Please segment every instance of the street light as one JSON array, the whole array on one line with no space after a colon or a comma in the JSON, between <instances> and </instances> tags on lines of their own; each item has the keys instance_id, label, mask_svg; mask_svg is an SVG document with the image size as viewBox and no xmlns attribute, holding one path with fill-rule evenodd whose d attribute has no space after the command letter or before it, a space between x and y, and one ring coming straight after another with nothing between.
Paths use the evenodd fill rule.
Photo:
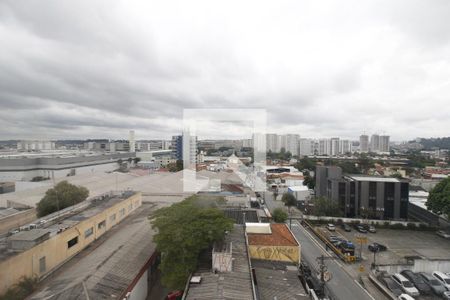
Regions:
<instances>
[{"instance_id":1,"label":"street light","mask_svg":"<svg viewBox=\"0 0 450 300\"><path fill-rule=\"evenodd\" d=\"M372 269L375 269L376 267L376 255L379 251L380 250L378 246L374 248L373 254L374 254L373 258Z\"/></svg>"}]
</instances>

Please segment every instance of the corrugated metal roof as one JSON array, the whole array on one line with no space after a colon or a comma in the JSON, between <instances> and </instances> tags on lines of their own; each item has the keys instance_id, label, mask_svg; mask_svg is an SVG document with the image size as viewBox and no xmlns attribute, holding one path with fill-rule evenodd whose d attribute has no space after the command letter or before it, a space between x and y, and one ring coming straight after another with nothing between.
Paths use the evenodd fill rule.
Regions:
<instances>
[{"instance_id":1,"label":"corrugated metal roof","mask_svg":"<svg viewBox=\"0 0 450 300\"><path fill-rule=\"evenodd\" d=\"M310 298L305 291L298 277L296 267L295 265L281 262L276 262L261 260L256 260L252 259L251 263L255 271L259 300L290 300L294 299L301 300Z\"/></svg>"},{"instance_id":2,"label":"corrugated metal roof","mask_svg":"<svg viewBox=\"0 0 450 300\"><path fill-rule=\"evenodd\" d=\"M199 268L193 275L202 277L201 284L190 284L187 292L186 299L211 300L230 299L253 300L253 291L250 272L251 272L248 261L248 256L243 227L235 224L234 230L227 235L224 242L228 243L232 242L233 248L233 268L232 272L225 272L216 274L212 272L211 256L210 255L200 262L205 268Z\"/></svg>"}]
</instances>

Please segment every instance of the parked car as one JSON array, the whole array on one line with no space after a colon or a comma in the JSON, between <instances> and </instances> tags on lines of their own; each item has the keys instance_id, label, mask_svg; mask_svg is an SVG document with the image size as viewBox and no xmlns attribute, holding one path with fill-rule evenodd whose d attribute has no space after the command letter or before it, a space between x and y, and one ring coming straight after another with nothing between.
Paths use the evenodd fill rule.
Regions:
<instances>
[{"instance_id":1,"label":"parked car","mask_svg":"<svg viewBox=\"0 0 450 300\"><path fill-rule=\"evenodd\" d=\"M429 285L434 294L438 295L439 296L443 295L443 294L446 290L445 286L433 276L427 273L422 272L418 274L423 278L423 279L425 283Z\"/></svg>"},{"instance_id":2,"label":"parked car","mask_svg":"<svg viewBox=\"0 0 450 300\"><path fill-rule=\"evenodd\" d=\"M407 294L411 296L417 296L420 294L416 287L414 287L414 286L409 280L399 273L395 273L397 274L392 275L392 279L400 285L403 291Z\"/></svg>"},{"instance_id":3,"label":"parked car","mask_svg":"<svg viewBox=\"0 0 450 300\"><path fill-rule=\"evenodd\" d=\"M384 277L380 279L388 289L396 296L400 296L403 292L399 284L395 282L392 278L388 277Z\"/></svg>"},{"instance_id":4,"label":"parked car","mask_svg":"<svg viewBox=\"0 0 450 300\"><path fill-rule=\"evenodd\" d=\"M436 234L444 238L449 239L450 239L450 232L447 232L443 230L440 230L436 232Z\"/></svg>"},{"instance_id":5,"label":"parked car","mask_svg":"<svg viewBox=\"0 0 450 300\"><path fill-rule=\"evenodd\" d=\"M367 231L364 227L363 225L357 225L356 229L361 233L367 233Z\"/></svg>"},{"instance_id":6,"label":"parked car","mask_svg":"<svg viewBox=\"0 0 450 300\"><path fill-rule=\"evenodd\" d=\"M376 228L372 225L370 225L368 229L369 232L372 233L376 233Z\"/></svg>"},{"instance_id":7,"label":"parked car","mask_svg":"<svg viewBox=\"0 0 450 300\"><path fill-rule=\"evenodd\" d=\"M342 240L342 238L336 235L329 235L328 240L331 242L335 240Z\"/></svg>"},{"instance_id":8,"label":"parked car","mask_svg":"<svg viewBox=\"0 0 450 300\"><path fill-rule=\"evenodd\" d=\"M343 223L341 226L343 230L347 232L351 232L351 227L347 224Z\"/></svg>"},{"instance_id":9,"label":"parked car","mask_svg":"<svg viewBox=\"0 0 450 300\"><path fill-rule=\"evenodd\" d=\"M432 292L430 286L426 283L425 282L422 277L410 270L405 270L401 272L402 275L412 282L417 289L418 289L421 294L431 294Z\"/></svg>"},{"instance_id":10,"label":"parked car","mask_svg":"<svg viewBox=\"0 0 450 300\"><path fill-rule=\"evenodd\" d=\"M330 231L335 231L336 229L335 225L333 224L327 224L327 229Z\"/></svg>"},{"instance_id":11,"label":"parked car","mask_svg":"<svg viewBox=\"0 0 450 300\"><path fill-rule=\"evenodd\" d=\"M398 299L401 300L414 300L414 298L407 294L400 294L402 295L398 296Z\"/></svg>"},{"instance_id":12,"label":"parked car","mask_svg":"<svg viewBox=\"0 0 450 300\"><path fill-rule=\"evenodd\" d=\"M443 284L446 289L450 291L450 277L445 274L445 273L437 271L434 271L432 274L435 278Z\"/></svg>"},{"instance_id":13,"label":"parked car","mask_svg":"<svg viewBox=\"0 0 450 300\"><path fill-rule=\"evenodd\" d=\"M347 254L347 253L352 256L354 256L355 250L355 245L350 241L343 241L336 246L336 247L341 250L341 251L343 254Z\"/></svg>"},{"instance_id":14,"label":"parked car","mask_svg":"<svg viewBox=\"0 0 450 300\"><path fill-rule=\"evenodd\" d=\"M335 236L331 236L330 235L329 240L332 244L336 246L336 244L341 242L345 240L344 239L340 237Z\"/></svg>"},{"instance_id":15,"label":"parked car","mask_svg":"<svg viewBox=\"0 0 450 300\"><path fill-rule=\"evenodd\" d=\"M383 245L375 242L373 243L368 245L368 250L372 252L377 252L386 251L387 249L388 248L384 245Z\"/></svg>"},{"instance_id":16,"label":"parked car","mask_svg":"<svg viewBox=\"0 0 450 300\"><path fill-rule=\"evenodd\" d=\"M443 299L448 300L450 300L450 291L445 291L447 292L444 292L442 296L443 296Z\"/></svg>"}]
</instances>

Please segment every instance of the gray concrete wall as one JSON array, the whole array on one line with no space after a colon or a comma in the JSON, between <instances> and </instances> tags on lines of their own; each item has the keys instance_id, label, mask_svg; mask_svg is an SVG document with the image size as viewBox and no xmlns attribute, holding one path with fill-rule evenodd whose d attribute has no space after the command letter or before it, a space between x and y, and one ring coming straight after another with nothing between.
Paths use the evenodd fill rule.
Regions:
<instances>
[{"instance_id":1,"label":"gray concrete wall","mask_svg":"<svg viewBox=\"0 0 450 300\"><path fill-rule=\"evenodd\" d=\"M391 274L400 272L404 270L411 270L414 272L422 272L431 273L434 271L448 272L450 269L450 260L433 260L419 259L414 261L414 263L410 265L406 264L387 265L379 266L379 270L386 271Z\"/></svg>"}]
</instances>

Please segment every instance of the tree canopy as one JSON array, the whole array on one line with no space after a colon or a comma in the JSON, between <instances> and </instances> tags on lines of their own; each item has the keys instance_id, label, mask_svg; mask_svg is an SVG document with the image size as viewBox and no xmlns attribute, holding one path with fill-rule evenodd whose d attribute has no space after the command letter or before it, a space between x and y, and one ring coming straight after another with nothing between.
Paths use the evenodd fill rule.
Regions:
<instances>
[{"instance_id":1,"label":"tree canopy","mask_svg":"<svg viewBox=\"0 0 450 300\"><path fill-rule=\"evenodd\" d=\"M285 193L282 195L282 199L281 199L285 206L288 206L289 210L292 206L296 206L297 204L297 200L293 194L289 193Z\"/></svg>"},{"instance_id":2,"label":"tree canopy","mask_svg":"<svg viewBox=\"0 0 450 300\"><path fill-rule=\"evenodd\" d=\"M89 191L84 187L71 184L66 181L62 181L49 190L47 190L45 195L40 201L37 205L37 214L39 218L57 211L84 201L89 195Z\"/></svg>"},{"instance_id":3,"label":"tree canopy","mask_svg":"<svg viewBox=\"0 0 450 300\"><path fill-rule=\"evenodd\" d=\"M183 289L189 274L197 269L198 258L200 253L208 248L215 242L223 239L226 232L233 229L233 221L225 217L222 211L216 208L217 199L209 201L210 200L197 196L191 196L186 200L158 210L150 217L152 227L157 229L158 233L153 238L162 257L160 267L162 274L162 281L163 285L171 289Z\"/></svg>"},{"instance_id":4,"label":"tree canopy","mask_svg":"<svg viewBox=\"0 0 450 300\"><path fill-rule=\"evenodd\" d=\"M267 158L270 159L275 159L289 161L292 157L292 153L288 151L287 152L285 148L281 148L280 150L281 151L277 153L270 150L266 153Z\"/></svg>"},{"instance_id":5,"label":"tree canopy","mask_svg":"<svg viewBox=\"0 0 450 300\"><path fill-rule=\"evenodd\" d=\"M307 186L310 189L314 189L315 187L315 175L313 178L310 174L309 171L305 171L304 174L304 178L303 185Z\"/></svg>"},{"instance_id":6,"label":"tree canopy","mask_svg":"<svg viewBox=\"0 0 450 300\"><path fill-rule=\"evenodd\" d=\"M430 192L426 204L427 208L433 212L440 215L443 214L447 215L450 220L450 178L446 178L438 183Z\"/></svg>"},{"instance_id":7,"label":"tree canopy","mask_svg":"<svg viewBox=\"0 0 450 300\"><path fill-rule=\"evenodd\" d=\"M273 220L277 223L283 223L287 220L288 216L287 213L280 208L275 208L272 214Z\"/></svg>"},{"instance_id":8,"label":"tree canopy","mask_svg":"<svg viewBox=\"0 0 450 300\"><path fill-rule=\"evenodd\" d=\"M338 217L342 216L342 212L338 204L334 201L328 199L324 197L318 197L313 200L314 206L314 215L319 216L327 216Z\"/></svg>"},{"instance_id":9,"label":"tree canopy","mask_svg":"<svg viewBox=\"0 0 450 300\"><path fill-rule=\"evenodd\" d=\"M184 169L183 162L183 160L178 160L174 163L169 163L168 166L167 166L170 172L176 172L180 171Z\"/></svg>"},{"instance_id":10,"label":"tree canopy","mask_svg":"<svg viewBox=\"0 0 450 300\"><path fill-rule=\"evenodd\" d=\"M296 168L301 171L306 169L307 170L313 171L315 170L316 162L312 159L306 156L302 158L295 164L295 166Z\"/></svg>"}]
</instances>

